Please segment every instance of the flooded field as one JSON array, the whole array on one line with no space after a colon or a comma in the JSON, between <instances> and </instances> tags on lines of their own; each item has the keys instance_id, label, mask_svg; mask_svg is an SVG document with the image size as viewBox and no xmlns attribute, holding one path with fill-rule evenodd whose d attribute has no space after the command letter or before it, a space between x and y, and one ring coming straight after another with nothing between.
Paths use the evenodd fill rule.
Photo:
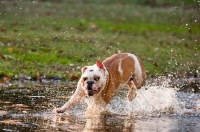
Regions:
<instances>
[{"instance_id":1,"label":"flooded field","mask_svg":"<svg viewBox=\"0 0 200 132\"><path fill-rule=\"evenodd\" d=\"M138 91L136 99L131 102L128 102L126 96L127 91L126 89L120 92L119 96L114 97L107 107L108 111L100 116L86 117L84 113L86 107L85 98L68 111L63 114L56 114L52 111L56 108L60 106L67 101L72 94L75 88L75 83L60 82L46 83L42 84L30 82L22 83L18 84L14 82L10 84L1 85L0 92L0 131L10 132L33 131L87 131L91 132L98 131L105 132L109 131L117 132L115 131L133 132L137 131L141 132L152 131L162 132L169 131L178 132L182 131L199 132L200 128L200 95L198 92L194 93L187 93L171 87L168 82L163 81L160 83L150 83Z\"/></svg>"}]
</instances>

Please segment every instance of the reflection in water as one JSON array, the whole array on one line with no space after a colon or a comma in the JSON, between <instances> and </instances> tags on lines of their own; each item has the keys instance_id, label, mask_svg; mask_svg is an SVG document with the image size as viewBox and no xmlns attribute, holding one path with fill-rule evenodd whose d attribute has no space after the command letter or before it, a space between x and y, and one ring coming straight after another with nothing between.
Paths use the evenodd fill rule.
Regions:
<instances>
[{"instance_id":1,"label":"reflection in water","mask_svg":"<svg viewBox=\"0 0 200 132\"><path fill-rule=\"evenodd\" d=\"M130 132L134 131L135 119L126 119L126 116L124 119L124 116L120 116L109 114L101 114L103 115L92 117L84 117L84 115L77 117L75 117L71 115L57 115L52 118L54 121L51 126L59 128L59 130L65 131L67 130L74 131L93 132L98 132L117 131L123 131ZM58 125L59 124L61 125Z\"/></svg>"},{"instance_id":2,"label":"reflection in water","mask_svg":"<svg viewBox=\"0 0 200 132\"><path fill-rule=\"evenodd\" d=\"M93 132L97 130L98 131L104 131L102 132L106 131L106 126L105 128L106 124L106 118L105 120L104 116L100 116L95 118L90 118L86 119L86 123L85 126L84 131Z\"/></svg>"},{"instance_id":3,"label":"reflection in water","mask_svg":"<svg viewBox=\"0 0 200 132\"><path fill-rule=\"evenodd\" d=\"M175 132L186 131L199 132L200 128L200 117L186 116L176 116L168 117L170 116L156 117L136 118L132 118L127 116L113 115L112 114L103 116L86 118L84 115L78 117L73 115L66 114L60 115L56 115L53 113L45 113L41 114L26 114L16 117L16 115L10 115L4 118L8 118L17 120L21 123L9 124L1 123L0 128L1 131L46 131L50 132L59 131L68 131L75 132L79 131L88 132L116 132L114 131L121 132L139 132L156 131L160 132L167 131L171 131Z\"/></svg>"},{"instance_id":4,"label":"reflection in water","mask_svg":"<svg viewBox=\"0 0 200 132\"><path fill-rule=\"evenodd\" d=\"M74 115L60 115L54 116L54 122L51 122L55 125L48 125L54 128L56 128L61 131L70 131L97 132L112 132L110 131L116 132L114 131L121 132L139 132L156 131L160 132L167 131L172 131L176 132L185 131L199 132L200 128L200 118L198 117L186 116L174 116L170 117L170 116L157 117L135 118L120 115L112 114L106 114L101 116L85 118L84 115L77 117L72 116ZM51 120L50 117L49 120Z\"/></svg>"}]
</instances>

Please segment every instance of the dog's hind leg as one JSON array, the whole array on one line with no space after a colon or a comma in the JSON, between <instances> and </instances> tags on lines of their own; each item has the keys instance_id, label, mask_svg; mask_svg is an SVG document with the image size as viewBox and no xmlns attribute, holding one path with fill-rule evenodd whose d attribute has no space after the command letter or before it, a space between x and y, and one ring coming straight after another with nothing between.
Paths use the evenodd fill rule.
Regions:
<instances>
[{"instance_id":1,"label":"dog's hind leg","mask_svg":"<svg viewBox=\"0 0 200 132\"><path fill-rule=\"evenodd\" d=\"M137 88L133 80L133 77L131 77L127 84L128 88L129 86L129 91L128 96L127 96L129 101L131 101L135 98L137 94L136 93Z\"/></svg>"}]
</instances>

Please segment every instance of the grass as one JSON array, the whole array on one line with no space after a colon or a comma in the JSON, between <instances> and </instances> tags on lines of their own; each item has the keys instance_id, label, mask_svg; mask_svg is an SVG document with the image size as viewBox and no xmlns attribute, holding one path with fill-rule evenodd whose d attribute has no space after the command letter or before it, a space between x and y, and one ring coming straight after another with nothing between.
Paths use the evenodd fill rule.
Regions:
<instances>
[{"instance_id":1,"label":"grass","mask_svg":"<svg viewBox=\"0 0 200 132\"><path fill-rule=\"evenodd\" d=\"M36 73L39 72L48 76L56 76L60 75L64 78L69 78L73 75L80 76L80 68L85 65L89 65L94 64L97 59L103 60L115 53L122 52L129 52L138 55L143 61L149 76L154 75L161 75L176 72L174 73L184 74L188 73L197 74L200 70L200 21L199 10L192 8L187 8L180 6L158 6L154 7L150 6L125 3L118 3L90 2L81 3L69 2L47 2L13 1L15 2L4 1L0 6L0 59L0 73L1 77L8 76L13 77L22 73L32 76L36 76Z\"/></svg>"}]
</instances>

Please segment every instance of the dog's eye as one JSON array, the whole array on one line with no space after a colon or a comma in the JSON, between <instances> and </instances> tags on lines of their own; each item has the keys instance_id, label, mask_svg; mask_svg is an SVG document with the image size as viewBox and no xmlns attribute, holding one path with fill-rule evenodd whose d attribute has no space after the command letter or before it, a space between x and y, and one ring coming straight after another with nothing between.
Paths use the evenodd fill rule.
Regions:
<instances>
[{"instance_id":1,"label":"dog's eye","mask_svg":"<svg viewBox=\"0 0 200 132\"><path fill-rule=\"evenodd\" d=\"M86 77L84 77L83 80L85 81L89 78Z\"/></svg>"},{"instance_id":2,"label":"dog's eye","mask_svg":"<svg viewBox=\"0 0 200 132\"><path fill-rule=\"evenodd\" d=\"M97 81L101 78L99 77L95 77L94 80Z\"/></svg>"}]
</instances>

